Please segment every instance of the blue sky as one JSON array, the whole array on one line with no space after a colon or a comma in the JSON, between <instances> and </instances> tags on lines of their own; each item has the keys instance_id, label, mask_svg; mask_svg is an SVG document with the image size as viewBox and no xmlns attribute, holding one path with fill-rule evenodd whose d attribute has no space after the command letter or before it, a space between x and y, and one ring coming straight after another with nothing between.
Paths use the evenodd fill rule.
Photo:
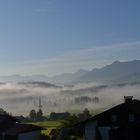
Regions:
<instances>
[{"instance_id":1,"label":"blue sky","mask_svg":"<svg viewBox=\"0 0 140 140\"><path fill-rule=\"evenodd\" d=\"M140 0L0 0L0 67L0 75L4 75L19 74L26 75L39 74L54 75L65 72L74 72L81 68L90 69L108 64L116 60L125 61L135 59L140 59L140 15Z\"/></svg>"}]
</instances>

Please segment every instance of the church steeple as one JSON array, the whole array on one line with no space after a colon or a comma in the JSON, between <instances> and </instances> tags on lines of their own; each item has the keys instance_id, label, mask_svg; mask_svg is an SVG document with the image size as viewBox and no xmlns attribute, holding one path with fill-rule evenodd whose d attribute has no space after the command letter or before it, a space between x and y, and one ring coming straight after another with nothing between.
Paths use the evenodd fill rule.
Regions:
<instances>
[{"instance_id":1,"label":"church steeple","mask_svg":"<svg viewBox=\"0 0 140 140\"><path fill-rule=\"evenodd\" d=\"M40 111L42 108L41 98L39 96L39 106L38 107Z\"/></svg>"}]
</instances>

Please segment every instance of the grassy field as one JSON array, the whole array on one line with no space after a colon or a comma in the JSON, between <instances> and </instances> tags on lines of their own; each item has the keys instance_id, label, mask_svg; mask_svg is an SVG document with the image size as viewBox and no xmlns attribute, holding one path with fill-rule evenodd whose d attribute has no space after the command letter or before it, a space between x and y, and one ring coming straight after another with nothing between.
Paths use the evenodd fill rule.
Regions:
<instances>
[{"instance_id":1,"label":"grassy field","mask_svg":"<svg viewBox=\"0 0 140 140\"><path fill-rule=\"evenodd\" d=\"M55 128L61 126L62 122L63 121L46 121L42 122L33 122L32 124L46 128Z\"/></svg>"},{"instance_id":2,"label":"grassy field","mask_svg":"<svg viewBox=\"0 0 140 140\"><path fill-rule=\"evenodd\" d=\"M46 128L46 130L43 130L42 133L46 135L50 135L49 134L53 128L54 129L60 127L63 123L65 121L59 120L61 121L57 120L59 121L51 121L37 122L31 122L31 124L43 127L44 128Z\"/></svg>"},{"instance_id":3,"label":"grassy field","mask_svg":"<svg viewBox=\"0 0 140 140\"><path fill-rule=\"evenodd\" d=\"M43 134L47 135L48 137L52 129L58 128L62 126L60 125L64 124L62 123L66 121L60 120L57 121L51 121L37 122L31 122L31 124L32 124L43 127L44 128L46 128L46 130L43 130L42 133ZM77 140L85 140L82 138L77 138Z\"/></svg>"}]
</instances>

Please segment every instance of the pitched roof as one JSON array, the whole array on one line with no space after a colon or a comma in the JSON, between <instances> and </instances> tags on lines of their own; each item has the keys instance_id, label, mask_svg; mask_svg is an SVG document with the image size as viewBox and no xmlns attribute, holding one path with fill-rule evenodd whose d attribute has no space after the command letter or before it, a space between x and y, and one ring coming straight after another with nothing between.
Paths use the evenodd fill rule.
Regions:
<instances>
[{"instance_id":1,"label":"pitched roof","mask_svg":"<svg viewBox=\"0 0 140 140\"><path fill-rule=\"evenodd\" d=\"M17 135L23 133L34 131L40 130L44 130L44 128L30 124L23 124L17 123L15 124L7 130L5 132L6 135Z\"/></svg>"},{"instance_id":2,"label":"pitched roof","mask_svg":"<svg viewBox=\"0 0 140 140\"><path fill-rule=\"evenodd\" d=\"M23 124L18 122L20 121L16 118L9 115L0 115L0 133L4 133L3 132L7 135L16 135L22 133L34 131L39 130L44 130L44 128L30 124Z\"/></svg>"},{"instance_id":3,"label":"pitched roof","mask_svg":"<svg viewBox=\"0 0 140 140\"><path fill-rule=\"evenodd\" d=\"M6 114L4 115L0 115L0 123L7 122L20 122L18 119L12 116Z\"/></svg>"},{"instance_id":4,"label":"pitched roof","mask_svg":"<svg viewBox=\"0 0 140 140\"><path fill-rule=\"evenodd\" d=\"M92 121L102 117L107 114L111 114L115 113L116 115L116 113L121 114L130 113L140 115L140 108L139 110L140 106L140 101L138 100L132 100L131 102L125 103L127 102L118 105L114 107L112 107L112 108L105 111L90 118L84 121L80 122L80 124L83 124L89 121Z\"/></svg>"}]
</instances>

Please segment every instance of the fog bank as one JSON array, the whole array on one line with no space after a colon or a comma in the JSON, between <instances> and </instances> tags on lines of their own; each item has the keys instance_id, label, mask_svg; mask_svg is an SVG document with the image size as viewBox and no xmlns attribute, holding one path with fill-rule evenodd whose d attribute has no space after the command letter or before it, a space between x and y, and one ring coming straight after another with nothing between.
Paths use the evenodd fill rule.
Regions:
<instances>
[{"instance_id":1,"label":"fog bank","mask_svg":"<svg viewBox=\"0 0 140 140\"><path fill-rule=\"evenodd\" d=\"M58 88L49 87L37 86L25 84L7 83L1 83L0 86L0 107L13 114L14 115L28 115L30 110L33 109L38 109L38 99L41 98L44 114L48 114L47 115L51 112L62 112L67 111L71 112L76 111L76 110L81 111L85 108L87 108L93 112L98 110L105 109L118 104L122 102L124 102L124 96L130 95L134 96L135 99L140 99L140 84L138 83L131 84L109 85L102 85L91 83L90 84L78 85L71 87L56 87ZM96 104L93 100L95 96L99 98L99 102L97 103ZM80 99L80 102L76 102L77 100L75 99Z\"/></svg>"}]
</instances>

